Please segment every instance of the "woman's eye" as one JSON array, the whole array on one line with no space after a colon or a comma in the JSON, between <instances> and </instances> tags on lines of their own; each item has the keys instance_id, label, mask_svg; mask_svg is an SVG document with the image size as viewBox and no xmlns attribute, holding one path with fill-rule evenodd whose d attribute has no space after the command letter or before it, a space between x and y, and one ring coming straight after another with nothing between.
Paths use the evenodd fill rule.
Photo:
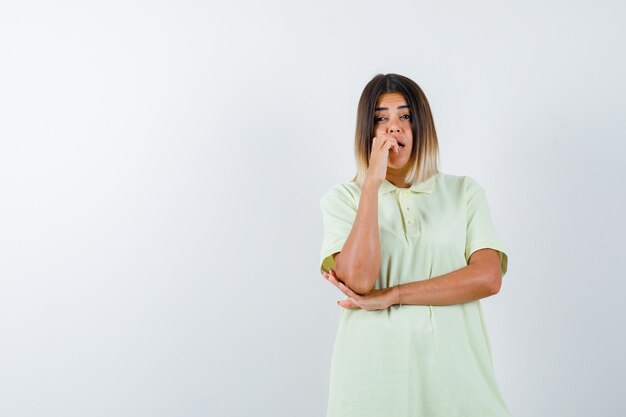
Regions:
<instances>
[{"instance_id":1,"label":"woman's eye","mask_svg":"<svg viewBox=\"0 0 626 417\"><path fill-rule=\"evenodd\" d=\"M381 116L374 118L375 123L378 123L387 119L387 117ZM405 115L401 115L400 118L406 120L411 120L411 114L403 114Z\"/></svg>"}]
</instances>

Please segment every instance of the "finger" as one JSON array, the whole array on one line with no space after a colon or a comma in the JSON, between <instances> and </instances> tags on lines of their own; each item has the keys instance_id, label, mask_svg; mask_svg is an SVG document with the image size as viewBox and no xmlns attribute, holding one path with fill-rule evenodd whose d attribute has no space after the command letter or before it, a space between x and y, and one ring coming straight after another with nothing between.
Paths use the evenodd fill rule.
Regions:
<instances>
[{"instance_id":1,"label":"finger","mask_svg":"<svg viewBox=\"0 0 626 417\"><path fill-rule=\"evenodd\" d=\"M330 272L327 277L329 281L339 289L340 289L339 284L340 284L340 280L339 282L331 269L329 272Z\"/></svg>"},{"instance_id":2,"label":"finger","mask_svg":"<svg viewBox=\"0 0 626 417\"><path fill-rule=\"evenodd\" d=\"M350 288L346 286L343 282L339 281L334 273L334 271L330 270L331 276L330 274L330 279L332 279L333 283L335 283L339 289L347 295L352 296L352 294L354 294Z\"/></svg>"},{"instance_id":3,"label":"finger","mask_svg":"<svg viewBox=\"0 0 626 417\"><path fill-rule=\"evenodd\" d=\"M392 137L391 139L390 137L391 144L391 148L397 153L399 153L399 145L396 139Z\"/></svg>"},{"instance_id":4,"label":"finger","mask_svg":"<svg viewBox=\"0 0 626 417\"><path fill-rule=\"evenodd\" d=\"M331 277L327 277L327 281L332 284L338 289L341 291L339 287L339 285L337 281L332 279Z\"/></svg>"},{"instance_id":5,"label":"finger","mask_svg":"<svg viewBox=\"0 0 626 417\"><path fill-rule=\"evenodd\" d=\"M349 288L345 285L343 283L339 282L339 286L340 290L350 297L354 297L359 296L356 294Z\"/></svg>"},{"instance_id":6,"label":"finger","mask_svg":"<svg viewBox=\"0 0 626 417\"><path fill-rule=\"evenodd\" d=\"M330 269L329 270L328 276L333 279L337 281L338 280L336 276L336 272L334 270Z\"/></svg>"},{"instance_id":7,"label":"finger","mask_svg":"<svg viewBox=\"0 0 626 417\"><path fill-rule=\"evenodd\" d=\"M399 153L399 147L398 143L396 139L390 136L385 136L385 143L384 147L388 150L394 149L392 150L396 152L397 153Z\"/></svg>"},{"instance_id":8,"label":"finger","mask_svg":"<svg viewBox=\"0 0 626 417\"><path fill-rule=\"evenodd\" d=\"M351 309L360 308L353 300L349 299L345 300L341 300L336 303L341 307Z\"/></svg>"},{"instance_id":9,"label":"finger","mask_svg":"<svg viewBox=\"0 0 626 417\"><path fill-rule=\"evenodd\" d=\"M380 137L374 137L372 140L372 147L371 152L379 152L384 149L385 144L385 140L384 136Z\"/></svg>"},{"instance_id":10,"label":"finger","mask_svg":"<svg viewBox=\"0 0 626 417\"><path fill-rule=\"evenodd\" d=\"M377 151L388 150L390 146L389 143L390 140L394 140L394 138L390 136L382 134L384 135L376 137L375 137L371 140L373 140L372 147L372 151L376 150Z\"/></svg>"},{"instance_id":11,"label":"finger","mask_svg":"<svg viewBox=\"0 0 626 417\"><path fill-rule=\"evenodd\" d=\"M331 269L328 269L330 270L326 273L325 277L326 275L326 278L330 280L332 278L333 274Z\"/></svg>"}]
</instances>

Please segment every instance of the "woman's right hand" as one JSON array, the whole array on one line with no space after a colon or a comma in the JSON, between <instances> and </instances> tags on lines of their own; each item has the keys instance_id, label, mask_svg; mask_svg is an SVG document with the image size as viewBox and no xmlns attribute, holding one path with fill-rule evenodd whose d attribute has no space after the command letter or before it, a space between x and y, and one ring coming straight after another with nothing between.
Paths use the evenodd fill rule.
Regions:
<instances>
[{"instance_id":1,"label":"woman's right hand","mask_svg":"<svg viewBox=\"0 0 626 417\"><path fill-rule=\"evenodd\" d=\"M387 171L387 164L390 150L391 151L399 152L399 145L394 137L384 134L373 138L368 168L366 172L366 181L373 182L378 186L380 186L386 177Z\"/></svg>"}]
</instances>

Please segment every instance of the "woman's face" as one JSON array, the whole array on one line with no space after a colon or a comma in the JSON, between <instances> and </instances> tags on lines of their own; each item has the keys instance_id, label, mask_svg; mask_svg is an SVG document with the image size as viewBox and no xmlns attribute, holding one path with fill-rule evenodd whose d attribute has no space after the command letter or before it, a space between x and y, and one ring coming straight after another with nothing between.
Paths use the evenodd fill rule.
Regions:
<instances>
[{"instance_id":1,"label":"woman's face","mask_svg":"<svg viewBox=\"0 0 626 417\"><path fill-rule=\"evenodd\" d=\"M388 135L393 137L405 146L401 146L397 154L393 148L389 151L388 167L399 169L404 167L409 163L413 142L413 137L411 125L412 112L402 94L394 92L381 94L376 105L374 128L374 136Z\"/></svg>"}]
</instances>

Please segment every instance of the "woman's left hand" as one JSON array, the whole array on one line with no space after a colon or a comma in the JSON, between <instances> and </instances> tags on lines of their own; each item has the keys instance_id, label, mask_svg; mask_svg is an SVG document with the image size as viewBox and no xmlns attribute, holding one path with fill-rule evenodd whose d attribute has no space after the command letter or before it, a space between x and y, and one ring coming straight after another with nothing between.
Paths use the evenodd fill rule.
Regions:
<instances>
[{"instance_id":1,"label":"woman's left hand","mask_svg":"<svg viewBox=\"0 0 626 417\"><path fill-rule=\"evenodd\" d=\"M364 295L357 294L344 284L337 279L333 270L329 268L329 273L323 272L323 276L343 293L349 297L349 299L340 301L338 303L341 307L348 308L360 308L366 310L378 310L385 309L394 304L392 292L394 288L387 288L378 290L374 290Z\"/></svg>"}]
</instances>

